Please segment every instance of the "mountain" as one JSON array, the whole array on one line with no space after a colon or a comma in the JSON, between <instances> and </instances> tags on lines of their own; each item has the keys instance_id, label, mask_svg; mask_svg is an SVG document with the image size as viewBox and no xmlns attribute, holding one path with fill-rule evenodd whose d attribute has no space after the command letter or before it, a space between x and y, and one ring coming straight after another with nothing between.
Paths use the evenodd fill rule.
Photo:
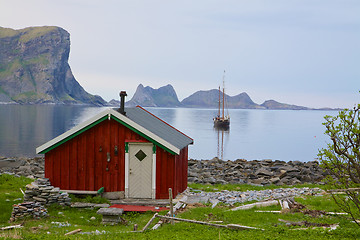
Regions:
<instances>
[{"instance_id":1,"label":"mountain","mask_svg":"<svg viewBox=\"0 0 360 240\"><path fill-rule=\"evenodd\" d=\"M100 96L92 95L86 92L76 80L71 71L68 61L70 49L70 36L68 32L60 27L49 26L43 27L33 27L17 30L0 27L0 102L10 103L33 104L51 103L62 104L84 104L103 105L107 103Z\"/></svg>"},{"instance_id":2,"label":"mountain","mask_svg":"<svg viewBox=\"0 0 360 240\"><path fill-rule=\"evenodd\" d=\"M139 84L134 95L130 101L126 102L126 107L133 107L139 105L145 107L176 107L199 108L218 108L219 94L219 90L215 89L205 91L201 90L196 92L179 102L177 95L173 87L169 84L158 89L154 89L149 86L145 87L141 84ZM244 92L234 96L225 95L226 107L230 109L268 109L275 110L279 109L286 110L309 110L310 108L299 106L282 103L280 103L274 100L268 100L260 105L255 103L246 92ZM109 105L116 106L120 105L120 101L112 99L109 103Z\"/></svg>"},{"instance_id":3,"label":"mountain","mask_svg":"<svg viewBox=\"0 0 360 240\"><path fill-rule=\"evenodd\" d=\"M218 108L219 94L219 90L213 89L206 91L198 91L183 100L181 103L183 107L202 108ZM225 94L225 100L228 108L245 109L252 109L263 108L255 103L250 98L247 93L244 92L232 97Z\"/></svg>"},{"instance_id":4,"label":"mountain","mask_svg":"<svg viewBox=\"0 0 360 240\"><path fill-rule=\"evenodd\" d=\"M266 108L266 109L270 109L275 110L275 109L282 110L309 110L309 108L301 106L292 105L288 104L280 103L274 100L268 100L261 104L261 106L262 106Z\"/></svg>"},{"instance_id":5,"label":"mountain","mask_svg":"<svg viewBox=\"0 0 360 240\"><path fill-rule=\"evenodd\" d=\"M127 106L131 107L139 105L145 107L177 107L181 106L181 105L177 97L177 95L173 87L169 84L165 86L161 87L157 89L154 89L148 86L144 87L141 83L137 88L135 93L131 100L126 103L126 107Z\"/></svg>"}]
</instances>

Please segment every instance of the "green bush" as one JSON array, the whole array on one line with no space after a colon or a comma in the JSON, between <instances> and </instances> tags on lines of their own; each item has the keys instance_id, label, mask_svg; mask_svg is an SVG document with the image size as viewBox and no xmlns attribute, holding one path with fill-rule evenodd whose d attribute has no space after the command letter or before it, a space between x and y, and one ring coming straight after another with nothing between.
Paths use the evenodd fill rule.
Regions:
<instances>
[{"instance_id":1,"label":"green bush","mask_svg":"<svg viewBox=\"0 0 360 240\"><path fill-rule=\"evenodd\" d=\"M327 176L326 180L331 188L343 190L347 197L344 197L338 194L332 194L333 198L340 208L352 216L353 220L360 219L360 196L359 191L354 191L350 188L360 188L360 108L360 104L352 109L341 110L337 116L325 116L325 123L322 124L326 127L325 134L329 136L331 141L326 148L321 149L318 154L322 167L326 169L330 174ZM359 223L355 221L358 225L360 227Z\"/></svg>"}]
</instances>

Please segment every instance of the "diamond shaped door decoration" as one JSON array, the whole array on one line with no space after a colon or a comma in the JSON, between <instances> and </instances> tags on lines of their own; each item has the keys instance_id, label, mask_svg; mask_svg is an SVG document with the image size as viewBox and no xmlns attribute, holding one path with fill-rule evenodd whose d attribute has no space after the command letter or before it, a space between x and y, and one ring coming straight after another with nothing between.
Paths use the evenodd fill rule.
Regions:
<instances>
[{"instance_id":1,"label":"diamond shaped door decoration","mask_svg":"<svg viewBox=\"0 0 360 240\"><path fill-rule=\"evenodd\" d=\"M142 161L147 155L141 150L139 150L135 155L136 158L140 161Z\"/></svg>"}]
</instances>

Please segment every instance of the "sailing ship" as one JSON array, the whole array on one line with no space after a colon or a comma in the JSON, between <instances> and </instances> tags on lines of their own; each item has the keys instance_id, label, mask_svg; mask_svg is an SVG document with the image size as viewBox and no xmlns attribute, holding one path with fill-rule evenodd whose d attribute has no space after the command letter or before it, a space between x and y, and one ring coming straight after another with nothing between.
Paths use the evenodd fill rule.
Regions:
<instances>
[{"instance_id":1,"label":"sailing ship","mask_svg":"<svg viewBox=\"0 0 360 240\"><path fill-rule=\"evenodd\" d=\"M213 118L214 123L214 127L219 128L225 129L229 128L230 124L230 117L228 113L225 116L225 81L224 83L225 76L225 72L224 70L223 81L223 90L222 92L219 85L219 91L218 110L218 114L217 116ZM222 102L221 100L222 98Z\"/></svg>"}]
</instances>

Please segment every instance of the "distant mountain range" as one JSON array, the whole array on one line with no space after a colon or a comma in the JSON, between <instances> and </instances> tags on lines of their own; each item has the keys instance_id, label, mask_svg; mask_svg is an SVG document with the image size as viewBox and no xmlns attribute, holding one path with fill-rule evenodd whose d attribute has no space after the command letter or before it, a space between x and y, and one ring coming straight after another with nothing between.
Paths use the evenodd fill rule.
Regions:
<instances>
[{"instance_id":1,"label":"distant mountain range","mask_svg":"<svg viewBox=\"0 0 360 240\"><path fill-rule=\"evenodd\" d=\"M157 89L154 89L150 87L149 86L145 87L141 84L140 84L131 100L127 102L128 107L129 106L135 106L139 105L147 107L179 107L183 105L179 102L179 101L176 93L173 87L169 84L165 86L161 87Z\"/></svg>"},{"instance_id":2,"label":"distant mountain range","mask_svg":"<svg viewBox=\"0 0 360 240\"><path fill-rule=\"evenodd\" d=\"M68 61L70 49L70 34L65 30L59 27L51 26L43 27L31 27L18 30L0 27L0 103L31 104L87 104L99 106L110 105L119 106L119 101L113 99L108 103L99 96L88 93L83 88L76 80L72 73ZM140 105L146 107L179 107L202 108L218 108L218 90L214 89L203 91L198 91L194 93L180 102L174 89L170 84L156 89L140 84L131 100L126 103L127 106L133 106ZM248 94L244 92L234 96L225 95L228 108L241 109L286 109L307 110L307 107L292 105L278 102L274 100L268 100L261 104L254 103Z\"/></svg>"},{"instance_id":3,"label":"distant mountain range","mask_svg":"<svg viewBox=\"0 0 360 240\"><path fill-rule=\"evenodd\" d=\"M204 91L198 91L194 93L180 102L174 89L170 84L156 89L154 89L148 86L146 87L140 84L131 100L125 103L127 107L133 107L139 105L145 107L175 107L198 108L218 108L219 91L215 89ZM247 93L244 92L234 96L225 95L227 107L231 109L264 109L299 110L309 110L310 108L282 103L272 100L267 100L261 105L254 103ZM108 103L114 106L119 106L119 101L113 99Z\"/></svg>"}]
</instances>

